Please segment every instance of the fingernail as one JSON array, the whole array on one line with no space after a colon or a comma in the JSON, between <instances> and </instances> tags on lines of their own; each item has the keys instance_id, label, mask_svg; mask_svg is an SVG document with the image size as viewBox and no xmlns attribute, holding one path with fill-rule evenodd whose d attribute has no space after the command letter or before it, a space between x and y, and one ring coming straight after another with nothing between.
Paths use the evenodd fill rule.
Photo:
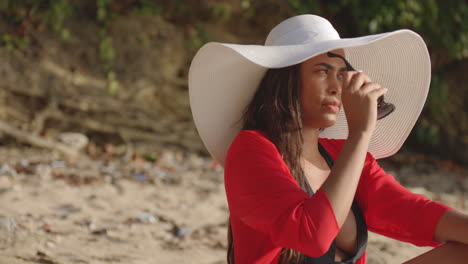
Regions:
<instances>
[{"instance_id":1,"label":"fingernail","mask_svg":"<svg viewBox=\"0 0 468 264\"><path fill-rule=\"evenodd\" d=\"M364 72L361 70L357 70L357 72Z\"/></svg>"}]
</instances>

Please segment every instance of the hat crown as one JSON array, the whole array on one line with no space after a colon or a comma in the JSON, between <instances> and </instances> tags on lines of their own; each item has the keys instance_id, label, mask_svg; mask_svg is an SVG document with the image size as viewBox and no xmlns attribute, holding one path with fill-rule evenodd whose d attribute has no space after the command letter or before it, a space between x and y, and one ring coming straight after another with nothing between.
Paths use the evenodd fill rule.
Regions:
<instances>
[{"instance_id":1,"label":"hat crown","mask_svg":"<svg viewBox=\"0 0 468 264\"><path fill-rule=\"evenodd\" d=\"M288 19L275 26L270 32L265 42L265 46L297 45L315 42L320 42L330 40L340 39L338 32L334 29L330 22L324 18L316 15L300 15Z\"/></svg>"}]
</instances>

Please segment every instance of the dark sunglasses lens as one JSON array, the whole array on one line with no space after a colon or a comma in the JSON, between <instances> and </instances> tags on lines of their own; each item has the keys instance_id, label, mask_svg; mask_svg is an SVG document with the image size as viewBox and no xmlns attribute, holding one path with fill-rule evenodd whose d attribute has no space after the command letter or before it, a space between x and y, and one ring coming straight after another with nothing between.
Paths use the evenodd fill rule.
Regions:
<instances>
[{"instance_id":1,"label":"dark sunglasses lens","mask_svg":"<svg viewBox=\"0 0 468 264\"><path fill-rule=\"evenodd\" d=\"M395 106L394 105L390 103L383 102L379 104L377 111L377 120L379 120L385 117L391 113L395 110Z\"/></svg>"},{"instance_id":2,"label":"dark sunglasses lens","mask_svg":"<svg viewBox=\"0 0 468 264\"><path fill-rule=\"evenodd\" d=\"M385 104L384 100L384 96L380 96L377 101L379 107L382 103L383 101Z\"/></svg>"}]
</instances>

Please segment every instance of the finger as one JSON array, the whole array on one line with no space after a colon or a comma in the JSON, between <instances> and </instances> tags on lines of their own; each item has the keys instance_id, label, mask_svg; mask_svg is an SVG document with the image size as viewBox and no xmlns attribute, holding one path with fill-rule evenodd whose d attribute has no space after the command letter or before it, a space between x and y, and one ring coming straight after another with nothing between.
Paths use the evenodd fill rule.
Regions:
<instances>
[{"instance_id":1,"label":"finger","mask_svg":"<svg viewBox=\"0 0 468 264\"><path fill-rule=\"evenodd\" d=\"M383 95L385 95L388 91L388 89L383 87L380 88L376 89L375 89L369 92L369 96L370 94L371 96L376 98L376 99Z\"/></svg>"},{"instance_id":2,"label":"finger","mask_svg":"<svg viewBox=\"0 0 468 264\"><path fill-rule=\"evenodd\" d=\"M355 71L345 71L341 74L343 74L342 87L348 87L355 73Z\"/></svg>"},{"instance_id":3,"label":"finger","mask_svg":"<svg viewBox=\"0 0 468 264\"><path fill-rule=\"evenodd\" d=\"M370 93L371 91L382 88L380 84L379 83L369 82L367 83L366 83L361 87L360 92L364 94Z\"/></svg>"},{"instance_id":4,"label":"finger","mask_svg":"<svg viewBox=\"0 0 468 264\"><path fill-rule=\"evenodd\" d=\"M368 75L362 72L364 71L361 70L356 71L362 74L364 78L364 82L366 83L368 82L372 82L372 81Z\"/></svg>"},{"instance_id":5,"label":"finger","mask_svg":"<svg viewBox=\"0 0 468 264\"><path fill-rule=\"evenodd\" d=\"M370 79L366 78L365 74L361 72L355 72L352 78L348 87L348 90L349 88L351 92L354 92L358 90L363 86L367 79L368 80Z\"/></svg>"}]
</instances>

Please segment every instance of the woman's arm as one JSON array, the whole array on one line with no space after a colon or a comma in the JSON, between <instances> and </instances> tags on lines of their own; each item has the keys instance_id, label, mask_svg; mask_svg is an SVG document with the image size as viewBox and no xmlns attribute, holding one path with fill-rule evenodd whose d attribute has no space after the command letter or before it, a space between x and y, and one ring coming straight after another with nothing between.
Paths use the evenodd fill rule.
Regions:
<instances>
[{"instance_id":1,"label":"woman's arm","mask_svg":"<svg viewBox=\"0 0 468 264\"><path fill-rule=\"evenodd\" d=\"M356 194L356 198L364 213L369 230L376 233L402 241L408 242L418 246L439 246L440 242L436 238L436 229L442 216L452 209L451 207L429 199L421 195L413 193L398 183L392 175L386 173L378 164L372 155L368 155ZM443 220L442 226L446 225ZM447 227L442 227L443 231Z\"/></svg>"},{"instance_id":2,"label":"woman's arm","mask_svg":"<svg viewBox=\"0 0 468 264\"><path fill-rule=\"evenodd\" d=\"M334 164L330 174L323 184L321 188L327 195L335 213L336 219L340 228L344 223L349 213L351 206L362 171L370 140L375 127L377 115L377 98L385 94L387 90L376 83L371 82L368 76L361 72L346 72L342 83L341 96L349 130L347 140Z\"/></svg>"},{"instance_id":3,"label":"woman's arm","mask_svg":"<svg viewBox=\"0 0 468 264\"><path fill-rule=\"evenodd\" d=\"M446 242L458 242L463 243L468 245L468 215L467 215L456 210L449 210L442 215L437 225L434 236L435 240L443 243Z\"/></svg>"},{"instance_id":4,"label":"woman's arm","mask_svg":"<svg viewBox=\"0 0 468 264\"><path fill-rule=\"evenodd\" d=\"M468 215L462 213L454 209L445 212L440 218L435 231L434 238L437 241L446 243L419 256L404 263L405 264L420 264L443 263L466 263L468 256Z\"/></svg>"},{"instance_id":5,"label":"woman's arm","mask_svg":"<svg viewBox=\"0 0 468 264\"><path fill-rule=\"evenodd\" d=\"M340 228L344 223L349 213L363 167L370 139L366 134L354 137L349 137L346 141L336 161L335 162L330 174L323 184L320 189L324 191L327 195L333 208L337 222Z\"/></svg>"}]
</instances>

